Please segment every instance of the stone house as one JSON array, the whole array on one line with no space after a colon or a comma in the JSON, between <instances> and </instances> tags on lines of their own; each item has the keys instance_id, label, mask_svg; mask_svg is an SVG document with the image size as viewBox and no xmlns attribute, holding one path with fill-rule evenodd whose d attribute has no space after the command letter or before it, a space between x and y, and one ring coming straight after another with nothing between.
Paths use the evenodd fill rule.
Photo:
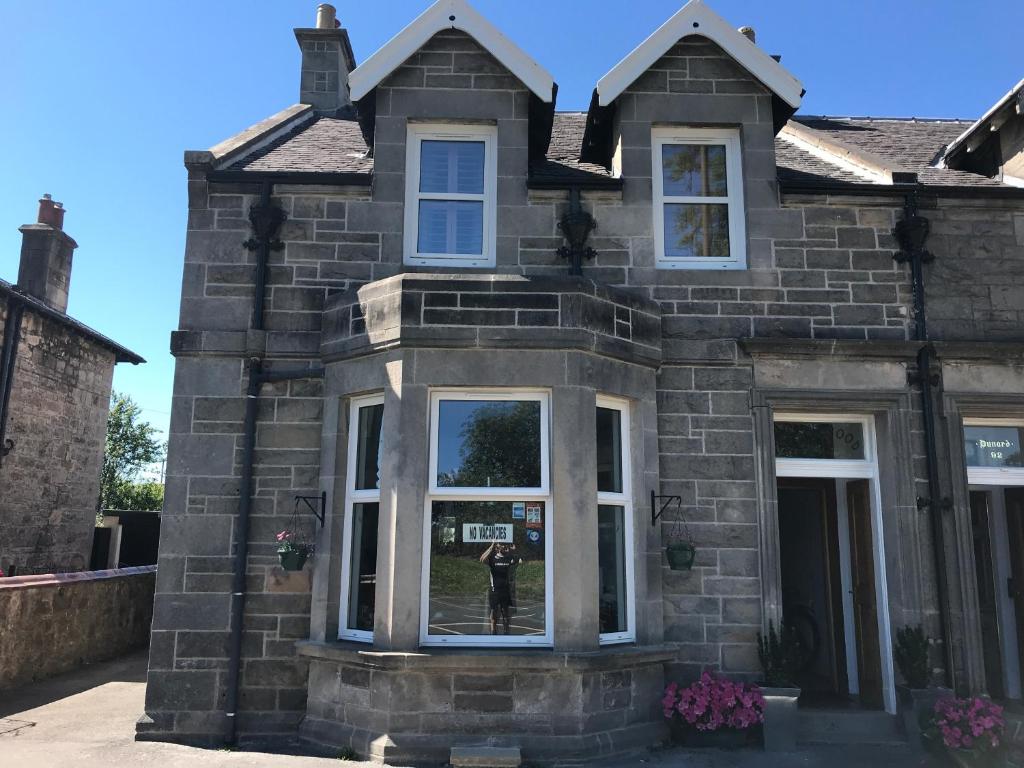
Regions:
<instances>
[{"instance_id":1,"label":"stone house","mask_svg":"<svg viewBox=\"0 0 1024 768\"><path fill-rule=\"evenodd\" d=\"M117 363L142 364L143 358L67 315L73 254L78 244L63 231L64 207L46 195L39 202L37 222L20 227L23 239L16 285L0 279L0 566L6 575L78 571L88 568L97 508L113 371Z\"/></svg>"},{"instance_id":2,"label":"stone house","mask_svg":"<svg viewBox=\"0 0 1024 768\"><path fill-rule=\"evenodd\" d=\"M518 746L530 761L621 752L662 739L661 686L712 669L739 678L758 679L757 634L770 624L791 623L811 650L800 680L806 705L844 705L888 728L896 708L895 631L922 623L933 639L933 682L1019 698L1024 607L999 586L1021 568L1024 398L1024 193L1020 178L1021 86L979 121L797 116L803 86L753 39L693 0L598 81L587 113L557 112L553 77L462 0L439 0L360 65L330 6L319 6L317 28L294 30L302 55L299 103L207 151L187 152L189 212L167 484L146 707L137 738L202 742L291 738L389 760L445 759L454 745ZM286 527L317 546L300 573L280 569L275 534ZM668 544L692 541L696 562L670 567Z\"/></svg>"}]
</instances>

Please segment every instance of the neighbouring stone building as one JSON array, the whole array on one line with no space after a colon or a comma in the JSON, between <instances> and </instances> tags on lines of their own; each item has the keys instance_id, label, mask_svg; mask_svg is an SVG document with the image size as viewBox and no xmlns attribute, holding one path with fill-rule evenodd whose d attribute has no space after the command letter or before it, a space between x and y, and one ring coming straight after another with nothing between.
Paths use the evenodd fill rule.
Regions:
<instances>
[{"instance_id":1,"label":"neighbouring stone building","mask_svg":"<svg viewBox=\"0 0 1024 768\"><path fill-rule=\"evenodd\" d=\"M440 0L359 66L330 6L319 7L317 28L294 30L302 55L300 102L208 151L187 153L189 212L166 493L146 706L137 737L210 743L294 737L387 760L445 759L455 745L520 746L524 760L616 753L662 740L661 685L709 670L757 680L756 635L770 624L790 623L810 650L800 681L805 706L841 705L887 728L896 709L895 631L922 623L933 640L933 682L1009 698L1021 697L1024 596L1001 585L1024 574L1024 345L1024 191L1021 178L1021 86L978 121L796 116L804 88L780 63L699 1L693 0L599 80L587 113L556 112L554 79L462 0ZM276 534L286 528L317 547L302 571L281 570Z\"/></svg>"},{"instance_id":2,"label":"neighbouring stone building","mask_svg":"<svg viewBox=\"0 0 1024 768\"><path fill-rule=\"evenodd\" d=\"M75 241L63 231L64 208L47 195L40 200L37 222L20 227L23 239L17 284L0 280L0 566L7 575L78 571L88 568L96 514L114 364L144 362L141 357L69 316L67 309Z\"/></svg>"}]
</instances>

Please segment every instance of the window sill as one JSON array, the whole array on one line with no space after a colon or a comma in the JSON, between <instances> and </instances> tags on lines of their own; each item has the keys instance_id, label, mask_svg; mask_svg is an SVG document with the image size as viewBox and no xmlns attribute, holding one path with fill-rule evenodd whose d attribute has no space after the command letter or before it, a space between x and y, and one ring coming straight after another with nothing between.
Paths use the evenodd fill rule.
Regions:
<instances>
[{"instance_id":1,"label":"window sill","mask_svg":"<svg viewBox=\"0 0 1024 768\"><path fill-rule=\"evenodd\" d=\"M631 644L604 646L598 650L582 652L563 652L547 648L422 648L416 651L384 651L371 649L362 643L339 641L332 642L298 641L296 645L299 655L304 657L371 667L379 669L455 669L462 671L477 669L493 670L499 659L502 669L554 670L558 669L581 670L596 670L663 663L675 660L677 651L673 645L638 646Z\"/></svg>"}]
</instances>

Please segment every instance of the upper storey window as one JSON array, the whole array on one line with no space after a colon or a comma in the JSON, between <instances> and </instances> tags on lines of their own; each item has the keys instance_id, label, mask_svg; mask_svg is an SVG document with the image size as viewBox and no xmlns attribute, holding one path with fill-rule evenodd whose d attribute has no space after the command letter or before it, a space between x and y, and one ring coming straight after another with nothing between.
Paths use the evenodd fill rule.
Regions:
<instances>
[{"instance_id":1,"label":"upper storey window","mask_svg":"<svg viewBox=\"0 0 1024 768\"><path fill-rule=\"evenodd\" d=\"M737 129L672 127L655 128L652 135L654 224L657 266L664 268L700 269L743 269L746 265L744 214L739 133Z\"/></svg>"},{"instance_id":2,"label":"upper storey window","mask_svg":"<svg viewBox=\"0 0 1024 768\"><path fill-rule=\"evenodd\" d=\"M406 190L404 251L406 264L422 266L492 267L495 263L496 164L496 127L487 125L409 124L407 140Z\"/></svg>"}]
</instances>

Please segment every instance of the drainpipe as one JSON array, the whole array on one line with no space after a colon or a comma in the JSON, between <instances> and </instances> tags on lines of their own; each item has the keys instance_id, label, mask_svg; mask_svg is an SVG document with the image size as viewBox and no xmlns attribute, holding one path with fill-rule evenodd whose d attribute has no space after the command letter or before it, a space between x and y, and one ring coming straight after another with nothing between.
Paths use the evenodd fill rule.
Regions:
<instances>
[{"instance_id":1,"label":"drainpipe","mask_svg":"<svg viewBox=\"0 0 1024 768\"><path fill-rule=\"evenodd\" d=\"M20 329L24 306L22 300L16 296L9 294L7 298L7 317L5 323L2 348L0 348L0 467L4 458L13 447L13 443L6 439L6 428L10 397L13 386L16 359L20 338Z\"/></svg>"},{"instance_id":2,"label":"drainpipe","mask_svg":"<svg viewBox=\"0 0 1024 768\"><path fill-rule=\"evenodd\" d=\"M250 519L252 503L253 459L255 447L258 401L262 385L269 382L322 377L323 369L319 367L271 372L263 371L263 357L257 356L250 359L243 430L243 448L238 519L236 526L230 618L230 629L225 704L225 743L232 745L237 742L237 721L242 638L243 634ZM250 326L252 330L264 331L264 303L267 269L270 252L285 247L276 236L287 215L271 201L273 182L265 179L261 182L259 202L250 207L249 218L255 235L243 243L244 247L257 253L254 305Z\"/></svg>"},{"instance_id":3,"label":"drainpipe","mask_svg":"<svg viewBox=\"0 0 1024 768\"><path fill-rule=\"evenodd\" d=\"M257 410L261 386L266 383L302 379L321 378L324 372L322 367L312 367L296 370L264 372L262 358L251 358L243 428L243 451L239 509L236 532L230 617L230 637L225 706L225 742L233 746L237 740L237 719L244 611L246 594L247 556L252 499L253 457L255 446Z\"/></svg>"},{"instance_id":4,"label":"drainpipe","mask_svg":"<svg viewBox=\"0 0 1024 768\"><path fill-rule=\"evenodd\" d=\"M928 498L917 498L918 509L928 508L931 526L933 555L945 664L945 685L955 691L955 674L950 617L948 580L945 568L943 512L953 506L949 497L941 497L940 474L936 434L935 411L932 389L939 385L939 375L932 372L932 359L935 351L928 338L923 265L934 260L934 256L923 247L930 230L930 221L918 213L918 195L916 189L905 197L904 218L895 225L894 234L901 247L901 252L893 256L898 263L909 262L911 270L915 324L915 338L922 343L917 354L917 371L908 377L908 384L919 386L925 441L928 487Z\"/></svg>"}]
</instances>

